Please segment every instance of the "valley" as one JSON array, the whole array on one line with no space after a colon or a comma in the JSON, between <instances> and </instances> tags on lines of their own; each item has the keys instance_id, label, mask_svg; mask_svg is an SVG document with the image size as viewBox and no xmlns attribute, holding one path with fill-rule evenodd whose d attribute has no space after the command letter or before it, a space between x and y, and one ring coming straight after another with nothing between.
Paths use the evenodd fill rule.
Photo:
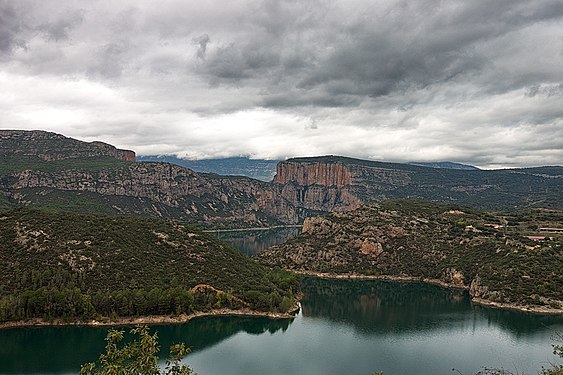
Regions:
<instances>
[{"instance_id":1,"label":"valley","mask_svg":"<svg viewBox=\"0 0 563 375\"><path fill-rule=\"evenodd\" d=\"M137 162L134 151L122 150L101 142L83 142L50 132L0 130L0 207L3 211L3 282L4 320L49 316L50 312L21 309L20 293L50 293L49 288L69 288L78 302L98 292L114 294L127 290L129 302L137 288L145 292L171 285L189 289L203 283L245 299L241 291L222 279L226 275L217 272L217 260L202 264L203 271L185 271L179 285L172 249L192 249L197 229L219 232L303 225L301 236L286 235L284 244L272 247L248 248L248 254L256 254L269 267L280 267L302 274L338 277L385 278L404 280L424 280L450 287L468 289L475 302L547 313L563 312L561 233L543 233L541 229L562 227L563 167L544 167L488 171L447 164L430 166L377 162L334 156L289 159L278 163L275 177L270 183L245 177L200 173L178 165L161 162ZM290 287L263 286L259 276L253 276L254 290L271 296L265 299L258 294L245 303L267 310L276 310ZM156 269L147 269L131 249L147 249L144 254L167 260ZM144 315L143 310L118 308L119 304L101 311L103 315ZM119 264L108 260L122 253L119 263L128 267L103 278L112 284L98 285L94 275L104 275ZM226 249L225 245L205 236L205 249ZM92 233L99 233L100 248L90 246ZM56 225L72 230L73 238L65 238ZM161 233L159 238L144 238L148 233ZM120 228L129 235L120 237L114 228ZM143 235L137 238L127 237L135 230ZM119 238L121 242L108 242L101 238ZM107 266L93 266L107 258ZM146 280L161 280L155 284L145 284ZM290 289L299 291L294 280ZM258 267L254 259L247 266ZM167 313L174 311L170 302ZM153 228L167 227L165 232ZM167 273L170 279L160 279Z\"/></svg>"}]
</instances>

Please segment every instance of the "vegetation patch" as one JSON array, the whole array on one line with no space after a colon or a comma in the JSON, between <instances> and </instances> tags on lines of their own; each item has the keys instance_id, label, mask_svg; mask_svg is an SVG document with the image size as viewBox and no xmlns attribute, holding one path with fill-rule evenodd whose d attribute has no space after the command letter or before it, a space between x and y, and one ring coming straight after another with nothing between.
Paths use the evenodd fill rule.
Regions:
<instances>
[{"instance_id":1,"label":"vegetation patch","mask_svg":"<svg viewBox=\"0 0 563 375\"><path fill-rule=\"evenodd\" d=\"M34 318L75 320L119 316L179 314L223 308L237 309L247 307L255 310L284 312L294 305L293 292L298 289L299 281L295 275L280 269L271 269L242 254L234 248L190 226L178 222L162 220L41 211L26 209L16 209L2 214L0 222L0 321L18 320Z\"/></svg>"},{"instance_id":2,"label":"vegetation patch","mask_svg":"<svg viewBox=\"0 0 563 375\"><path fill-rule=\"evenodd\" d=\"M424 202L399 200L361 206L358 210L307 219L304 224L302 235L259 255L265 263L293 270L332 274L404 277L436 280L445 285L469 289L472 296L481 300L521 306L539 306L545 309L561 309L563 298L563 251L561 234L541 232L542 228L562 227L563 212L539 210L506 215Z\"/></svg>"}]
</instances>

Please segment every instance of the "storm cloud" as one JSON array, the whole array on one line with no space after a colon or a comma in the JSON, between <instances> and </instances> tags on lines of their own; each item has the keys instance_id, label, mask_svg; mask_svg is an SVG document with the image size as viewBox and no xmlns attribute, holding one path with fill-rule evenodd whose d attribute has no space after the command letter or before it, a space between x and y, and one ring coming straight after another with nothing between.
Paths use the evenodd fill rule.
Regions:
<instances>
[{"instance_id":1,"label":"storm cloud","mask_svg":"<svg viewBox=\"0 0 563 375\"><path fill-rule=\"evenodd\" d=\"M182 1L58 1L0 1L0 123L0 128L45 129L86 140L102 140L146 154L174 154L182 157L203 158L245 155L257 158L284 158L294 156L333 154L392 161L459 161L487 168L555 164L563 164L563 2L551 0L525 1L331 1L313 0L210 2Z\"/></svg>"}]
</instances>

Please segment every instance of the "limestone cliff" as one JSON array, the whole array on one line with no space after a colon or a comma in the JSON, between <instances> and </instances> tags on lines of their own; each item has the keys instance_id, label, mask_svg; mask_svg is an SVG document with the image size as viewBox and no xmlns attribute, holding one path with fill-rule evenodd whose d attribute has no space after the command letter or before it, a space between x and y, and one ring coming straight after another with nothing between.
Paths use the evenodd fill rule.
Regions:
<instances>
[{"instance_id":1,"label":"limestone cliff","mask_svg":"<svg viewBox=\"0 0 563 375\"><path fill-rule=\"evenodd\" d=\"M349 210L358 207L361 203L360 199L351 192L352 176L348 165L338 162L296 162L292 160L278 163L276 176L273 181L282 197L286 200L293 203L304 217L311 213L327 212Z\"/></svg>"},{"instance_id":2,"label":"limestone cliff","mask_svg":"<svg viewBox=\"0 0 563 375\"><path fill-rule=\"evenodd\" d=\"M0 177L0 189L17 201L30 204L41 203L42 199L49 200L59 192L80 193L91 193L96 204L105 205L103 197L112 197L111 207L120 213L147 214L151 216L162 216L197 222L203 226L236 225L261 226L276 222L295 223L299 219L293 207L276 195L271 186L265 183L247 178L212 177L194 172L186 168L166 163L132 163L127 165L98 169L65 169L53 171L25 170ZM134 198L136 202L132 202L126 198ZM81 199L87 200L87 196L82 195Z\"/></svg>"},{"instance_id":3,"label":"limestone cliff","mask_svg":"<svg viewBox=\"0 0 563 375\"><path fill-rule=\"evenodd\" d=\"M277 173L273 181L281 195L296 206L303 217L312 214L355 209L362 203L392 199L417 199L449 204L451 203L487 209L504 210L534 206L546 208L563 209L563 167L543 167L524 169L485 171L476 169L468 170L440 169L406 164L378 162L335 156L295 158L278 164ZM506 198L509 191L510 199Z\"/></svg>"}]
</instances>

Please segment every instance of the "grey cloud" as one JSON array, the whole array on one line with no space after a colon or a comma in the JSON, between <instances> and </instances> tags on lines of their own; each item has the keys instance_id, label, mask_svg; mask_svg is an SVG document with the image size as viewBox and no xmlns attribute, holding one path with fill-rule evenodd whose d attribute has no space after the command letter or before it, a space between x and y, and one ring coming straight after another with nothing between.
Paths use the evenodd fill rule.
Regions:
<instances>
[{"instance_id":1,"label":"grey cloud","mask_svg":"<svg viewBox=\"0 0 563 375\"><path fill-rule=\"evenodd\" d=\"M210 37L206 34L204 34L200 36L192 39L192 42L198 46L198 49L196 53L196 57L199 59L205 59L207 45L210 41Z\"/></svg>"},{"instance_id":2,"label":"grey cloud","mask_svg":"<svg viewBox=\"0 0 563 375\"><path fill-rule=\"evenodd\" d=\"M24 25L22 25L17 11L12 1L7 0L0 0L0 53L10 53L12 49L18 46L25 46L25 41L20 38L20 32L24 29Z\"/></svg>"},{"instance_id":3,"label":"grey cloud","mask_svg":"<svg viewBox=\"0 0 563 375\"><path fill-rule=\"evenodd\" d=\"M240 86L255 85L255 79L274 93L280 80L292 88L323 91L331 100L315 100L301 105L332 105L336 94L355 95L365 98L374 98L396 94L401 95L410 88L420 89L454 80L469 81L493 69L495 56L480 49L484 43L530 25L561 18L563 14L563 4L557 1L505 1L493 4L478 2L459 2L403 3L390 14L363 15L349 25L336 18L321 19L314 18L308 28L321 31L313 34L308 40L291 43L302 26L296 22L298 8L280 11L275 22L251 35L249 41L236 40L226 47L220 48L211 59L204 73L213 84L237 82ZM504 77L498 82L483 79L484 88L491 91L515 89L536 81L539 77L531 72L518 77ZM252 65L248 52L259 42L261 56L277 58L259 59ZM270 10L256 16L258 25L270 20ZM277 94L274 98L264 100L265 105L279 106L280 98ZM280 10L268 2L265 8ZM295 56L294 50L299 50L305 56ZM325 25L336 26L336 30L327 29ZM345 101L336 105L348 105ZM341 93L338 88L347 88ZM318 44L326 48L316 48Z\"/></svg>"},{"instance_id":4,"label":"grey cloud","mask_svg":"<svg viewBox=\"0 0 563 375\"><path fill-rule=\"evenodd\" d=\"M536 84L531 86L526 89L525 95L528 97L534 97L537 95L549 97L556 96L563 96L563 83L558 84L552 84L546 85Z\"/></svg>"},{"instance_id":5,"label":"grey cloud","mask_svg":"<svg viewBox=\"0 0 563 375\"><path fill-rule=\"evenodd\" d=\"M112 79L119 78L124 70L130 62L128 58L128 53L131 47L127 41L118 41L103 45L98 47L91 60L91 65L88 70L88 75L95 77L98 77Z\"/></svg>"},{"instance_id":6,"label":"grey cloud","mask_svg":"<svg viewBox=\"0 0 563 375\"><path fill-rule=\"evenodd\" d=\"M58 19L50 22L44 23L38 26L38 30L44 33L49 40L55 41L59 41L68 39L70 33L74 28L82 23L84 18L84 10L80 9L80 10L73 11L67 14L65 14Z\"/></svg>"},{"instance_id":7,"label":"grey cloud","mask_svg":"<svg viewBox=\"0 0 563 375\"><path fill-rule=\"evenodd\" d=\"M237 83L246 79L253 78L258 78L259 76L268 77L269 71L279 65L279 57L275 52L256 45L247 45L242 48L233 43L232 44L218 48L213 57L208 59L207 63L203 68L204 72L209 77L211 84L229 83L227 84Z\"/></svg>"}]
</instances>

